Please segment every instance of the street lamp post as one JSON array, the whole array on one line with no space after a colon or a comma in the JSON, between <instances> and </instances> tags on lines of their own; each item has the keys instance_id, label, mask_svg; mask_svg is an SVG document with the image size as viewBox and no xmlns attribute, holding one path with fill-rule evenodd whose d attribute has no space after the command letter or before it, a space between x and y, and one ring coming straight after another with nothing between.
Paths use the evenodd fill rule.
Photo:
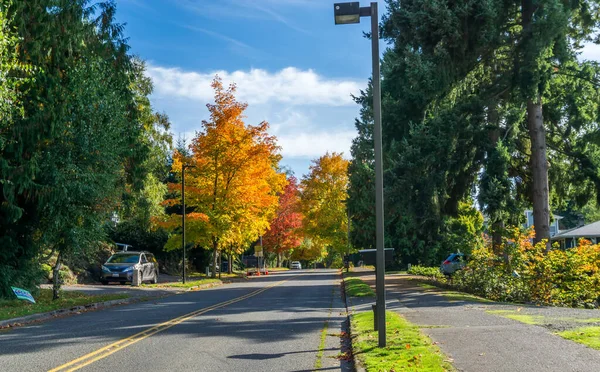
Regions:
<instances>
[{"instance_id":1,"label":"street lamp post","mask_svg":"<svg viewBox=\"0 0 600 372\"><path fill-rule=\"evenodd\" d=\"M183 264L182 281L184 285L186 282L186 253L185 230L186 211L185 206L185 169L190 168L194 168L195 166L182 163L182 186L181 190L182 196L182 237L183 259Z\"/></svg>"},{"instance_id":2,"label":"street lamp post","mask_svg":"<svg viewBox=\"0 0 600 372\"><path fill-rule=\"evenodd\" d=\"M386 347L385 298L385 262L384 239L384 214L383 191L383 178L381 110L380 66L379 47L378 6L377 2L371 2L369 7L361 7L358 1L348 3L334 3L335 24L345 24L360 23L360 17L371 17L372 66L373 72L372 76L373 94L374 134L375 166L376 217L376 302L376 316L378 328L378 341L379 347Z\"/></svg>"}]
</instances>

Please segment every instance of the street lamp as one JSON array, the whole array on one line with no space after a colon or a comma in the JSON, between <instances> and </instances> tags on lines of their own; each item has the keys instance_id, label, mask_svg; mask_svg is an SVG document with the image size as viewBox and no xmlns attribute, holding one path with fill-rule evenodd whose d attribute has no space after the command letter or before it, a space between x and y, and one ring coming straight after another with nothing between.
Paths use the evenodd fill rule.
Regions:
<instances>
[{"instance_id":1,"label":"street lamp","mask_svg":"<svg viewBox=\"0 0 600 372\"><path fill-rule=\"evenodd\" d=\"M184 285L186 282L186 253L185 232L185 220L186 216L185 203L185 169L190 168L195 168L195 165L183 164L182 162L182 186L181 190L182 196L182 237L183 259L183 264L182 281Z\"/></svg>"},{"instance_id":2,"label":"street lamp","mask_svg":"<svg viewBox=\"0 0 600 372\"><path fill-rule=\"evenodd\" d=\"M376 303L376 319L378 327L378 340L379 347L386 347L385 298L385 262L384 239L384 214L383 191L382 137L381 120L381 102L379 45L378 6L377 2L371 2L369 7L360 7L359 2L334 4L334 10L335 24L351 24L360 22L360 17L371 17L372 66L373 72L372 76L373 94L374 134L375 168L376 218Z\"/></svg>"}]
</instances>

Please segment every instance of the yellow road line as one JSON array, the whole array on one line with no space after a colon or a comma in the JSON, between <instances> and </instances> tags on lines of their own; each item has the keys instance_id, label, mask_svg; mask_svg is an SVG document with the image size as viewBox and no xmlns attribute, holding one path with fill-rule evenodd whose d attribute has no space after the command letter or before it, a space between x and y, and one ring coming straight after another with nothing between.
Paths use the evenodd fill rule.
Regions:
<instances>
[{"instance_id":1,"label":"yellow road line","mask_svg":"<svg viewBox=\"0 0 600 372\"><path fill-rule=\"evenodd\" d=\"M123 339L101 348L48 371L49 372L75 371L81 368L106 357L135 343L187 320L213 310L224 307L257 295L271 288L279 285L296 277L293 277L273 284L245 295L204 308L192 312L165 322Z\"/></svg>"}]
</instances>

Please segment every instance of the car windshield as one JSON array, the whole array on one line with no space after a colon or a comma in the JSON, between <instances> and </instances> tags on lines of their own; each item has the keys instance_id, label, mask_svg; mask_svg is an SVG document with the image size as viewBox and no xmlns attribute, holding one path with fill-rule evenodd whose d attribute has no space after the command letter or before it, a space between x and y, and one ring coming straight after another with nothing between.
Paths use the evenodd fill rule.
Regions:
<instances>
[{"instance_id":1,"label":"car windshield","mask_svg":"<svg viewBox=\"0 0 600 372\"><path fill-rule=\"evenodd\" d=\"M139 254L119 254L111 256L108 260L107 263L138 263L139 261Z\"/></svg>"}]
</instances>

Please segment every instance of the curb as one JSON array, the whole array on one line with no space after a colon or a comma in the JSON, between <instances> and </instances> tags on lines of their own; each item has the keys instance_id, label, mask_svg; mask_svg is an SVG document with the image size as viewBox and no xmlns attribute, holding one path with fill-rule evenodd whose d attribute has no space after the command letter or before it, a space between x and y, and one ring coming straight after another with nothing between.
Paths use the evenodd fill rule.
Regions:
<instances>
[{"instance_id":1,"label":"curb","mask_svg":"<svg viewBox=\"0 0 600 372\"><path fill-rule=\"evenodd\" d=\"M175 291L171 294L167 294L159 296L140 296L101 302L61 309L15 318L0 321L0 330L3 329L13 328L37 322L41 322L61 317L64 317L84 312L97 310L120 305L125 305L148 301L167 297L184 293L224 285L222 281L221 283L209 283L196 286L186 289Z\"/></svg>"},{"instance_id":2,"label":"curb","mask_svg":"<svg viewBox=\"0 0 600 372\"><path fill-rule=\"evenodd\" d=\"M0 329L11 328L16 327L35 322L40 322L60 317L76 314L83 312L96 310L119 305L123 305L146 301L150 300L150 298L144 297L133 297L107 301L78 306L50 311L50 312L39 313L21 317L0 321Z\"/></svg>"},{"instance_id":3,"label":"curb","mask_svg":"<svg viewBox=\"0 0 600 372\"><path fill-rule=\"evenodd\" d=\"M345 279L342 271L342 283L344 298L344 302L346 306L346 311L348 323L348 329L350 332L349 339L352 352L352 358L355 372L366 372L366 369L362 365L357 359L354 352L352 332L351 315L349 308L352 308L352 302L350 296L348 296L346 292Z\"/></svg>"},{"instance_id":4,"label":"curb","mask_svg":"<svg viewBox=\"0 0 600 372\"><path fill-rule=\"evenodd\" d=\"M224 285L225 283L221 281L219 284L219 282L203 284L196 286L191 287L185 291L184 291L180 293L184 293L190 291L196 291L198 290L210 288Z\"/></svg>"}]
</instances>

